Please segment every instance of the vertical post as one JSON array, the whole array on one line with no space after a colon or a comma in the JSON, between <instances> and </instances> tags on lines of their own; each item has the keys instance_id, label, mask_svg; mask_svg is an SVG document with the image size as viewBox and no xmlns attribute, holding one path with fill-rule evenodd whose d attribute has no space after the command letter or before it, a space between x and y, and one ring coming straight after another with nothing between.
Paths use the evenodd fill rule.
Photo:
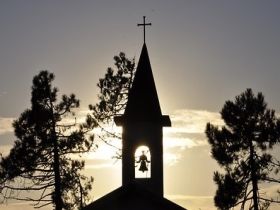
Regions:
<instances>
[{"instance_id":1,"label":"vertical post","mask_svg":"<svg viewBox=\"0 0 280 210\"><path fill-rule=\"evenodd\" d=\"M55 210L61 210L63 209L63 205L61 187L60 166L59 155L58 144L58 140L55 129L56 128L54 116L54 109L51 96L51 93L49 93L49 97L51 109L52 121L52 127L51 132L53 144L53 168L55 179L54 187L55 187L54 191L55 197L54 195Z\"/></svg>"},{"instance_id":2,"label":"vertical post","mask_svg":"<svg viewBox=\"0 0 280 210\"><path fill-rule=\"evenodd\" d=\"M258 193L258 182L256 173L257 173L255 165L256 164L254 158L254 149L252 141L250 141L250 155L249 159L251 170L251 180L252 184L253 198L253 209L255 210L259 210Z\"/></svg>"},{"instance_id":3,"label":"vertical post","mask_svg":"<svg viewBox=\"0 0 280 210\"><path fill-rule=\"evenodd\" d=\"M143 26L144 38L144 44L145 42L145 28L148 24L149 26L153 25L150 23L146 23L145 20L146 16L143 16L143 24L137 24L137 26Z\"/></svg>"},{"instance_id":4,"label":"vertical post","mask_svg":"<svg viewBox=\"0 0 280 210\"><path fill-rule=\"evenodd\" d=\"M144 30L144 44L145 42L145 20L146 16L143 16L143 20Z\"/></svg>"}]
</instances>

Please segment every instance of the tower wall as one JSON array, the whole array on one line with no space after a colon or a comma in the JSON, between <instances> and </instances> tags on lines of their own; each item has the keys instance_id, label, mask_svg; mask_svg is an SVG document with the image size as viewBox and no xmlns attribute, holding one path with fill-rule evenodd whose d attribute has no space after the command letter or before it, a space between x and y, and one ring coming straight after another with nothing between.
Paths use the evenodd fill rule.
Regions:
<instances>
[{"instance_id":1,"label":"tower wall","mask_svg":"<svg viewBox=\"0 0 280 210\"><path fill-rule=\"evenodd\" d=\"M163 157L162 126L152 123L136 123L132 124L123 126L123 141L122 164L122 184L124 185L129 183L133 181L140 183L144 186L148 188L155 193L163 197ZM151 156L151 178L135 178L135 150L140 146L145 146L149 147L150 152Z\"/></svg>"}]
</instances>

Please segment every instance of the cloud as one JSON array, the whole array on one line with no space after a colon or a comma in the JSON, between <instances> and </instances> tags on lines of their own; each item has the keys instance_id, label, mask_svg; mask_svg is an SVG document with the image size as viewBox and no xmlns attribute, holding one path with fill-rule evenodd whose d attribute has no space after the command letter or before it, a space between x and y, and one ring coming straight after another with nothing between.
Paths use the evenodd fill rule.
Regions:
<instances>
[{"instance_id":1,"label":"cloud","mask_svg":"<svg viewBox=\"0 0 280 210\"><path fill-rule=\"evenodd\" d=\"M260 186L260 191L263 197L268 198L272 198L277 199L277 197L279 197L278 191L280 190L280 186L279 183L269 183L267 184L265 185L267 186Z\"/></svg>"},{"instance_id":2,"label":"cloud","mask_svg":"<svg viewBox=\"0 0 280 210\"><path fill-rule=\"evenodd\" d=\"M9 153L12 147L12 145L1 145L0 150L0 154L4 155L2 156L7 156Z\"/></svg>"},{"instance_id":3,"label":"cloud","mask_svg":"<svg viewBox=\"0 0 280 210\"><path fill-rule=\"evenodd\" d=\"M164 164L166 164L170 166L172 166L176 164L182 157L183 156L179 153L164 152Z\"/></svg>"},{"instance_id":4,"label":"cloud","mask_svg":"<svg viewBox=\"0 0 280 210\"><path fill-rule=\"evenodd\" d=\"M111 163L105 163L101 164L87 164L85 167L85 169L96 169L111 168L113 167L116 166Z\"/></svg>"},{"instance_id":5,"label":"cloud","mask_svg":"<svg viewBox=\"0 0 280 210\"><path fill-rule=\"evenodd\" d=\"M165 197L178 204L182 206L186 206L188 210L215 210L216 208L215 206L214 208L213 197L214 196L194 195L190 195L172 194L170 195L166 195Z\"/></svg>"},{"instance_id":6,"label":"cloud","mask_svg":"<svg viewBox=\"0 0 280 210\"><path fill-rule=\"evenodd\" d=\"M204 110L185 109L181 109L173 112L170 116L172 123L172 128L163 128L164 138L164 146L167 148L172 148L177 147L182 149L195 147L196 146L203 146L207 144L206 138L204 133L207 122L212 122L210 123L220 126L224 124L218 112L212 112ZM86 115L90 111L83 109L79 109L77 112L77 122L83 122ZM120 133L122 128L111 125L106 127L107 130ZM121 149L120 141L112 139L110 141L111 143ZM100 135L101 130L96 128L95 133ZM68 123L73 123L73 119L67 119Z\"/></svg>"},{"instance_id":7,"label":"cloud","mask_svg":"<svg viewBox=\"0 0 280 210\"><path fill-rule=\"evenodd\" d=\"M210 122L218 126L224 125L219 113L202 110L186 109L181 109L173 112L170 116L172 123L172 127L168 128L164 128L163 133L164 155L164 163L170 166L177 164L181 160L182 156L186 149L190 149L196 147L203 147L208 146L208 144L205 134L206 123Z\"/></svg>"},{"instance_id":8,"label":"cloud","mask_svg":"<svg viewBox=\"0 0 280 210\"><path fill-rule=\"evenodd\" d=\"M195 136L190 136L187 134L186 134L181 137L180 138L176 137L176 132L173 137L171 133L169 137L164 138L164 146L166 149L173 148L177 148L181 149L192 148L198 146L204 146L208 143L207 142L203 133L203 135L198 134Z\"/></svg>"},{"instance_id":9,"label":"cloud","mask_svg":"<svg viewBox=\"0 0 280 210\"><path fill-rule=\"evenodd\" d=\"M33 202L25 201L24 202L22 201L8 200L10 201L6 203L6 202L2 204L0 204L0 210L2 206L5 210L16 210L20 209L29 210L34 210L34 208L32 204L34 204ZM48 206L40 208L40 210L49 210L50 208L51 207Z\"/></svg>"},{"instance_id":10,"label":"cloud","mask_svg":"<svg viewBox=\"0 0 280 210\"><path fill-rule=\"evenodd\" d=\"M169 195L166 195L166 197L172 200L181 200L196 199L213 199L213 196L199 196L189 195L175 194L171 195L173 194Z\"/></svg>"},{"instance_id":11,"label":"cloud","mask_svg":"<svg viewBox=\"0 0 280 210\"><path fill-rule=\"evenodd\" d=\"M180 109L182 110L177 110L172 113L170 117L172 122L172 128L164 128L164 145L168 148L178 147L182 149L195 147L196 146L205 146L207 143L206 138L204 133L207 122L210 122L214 124L220 126L224 124L220 117L219 113L202 110L184 109Z\"/></svg>"},{"instance_id":12,"label":"cloud","mask_svg":"<svg viewBox=\"0 0 280 210\"><path fill-rule=\"evenodd\" d=\"M120 168L121 166L121 160L114 160L110 159L108 160L86 160L86 163L85 168L88 169L98 169L111 168L109 169L116 168Z\"/></svg>"},{"instance_id":13,"label":"cloud","mask_svg":"<svg viewBox=\"0 0 280 210\"><path fill-rule=\"evenodd\" d=\"M172 165L176 164L180 160L182 155L181 155L184 150L190 148L204 146L208 144L204 133L207 121L217 125L222 125L223 123L220 117L219 113L202 110L186 109L181 109L173 112L170 116L172 123L172 128L164 128L164 138L163 136L164 144L164 160L165 164ZM113 147L111 147L100 141L96 140L99 146L97 150L86 155L82 157L87 160L109 160L110 163L106 162L91 164L87 167L97 168L112 167L113 162L112 158L119 151ZM64 119L63 123L70 124L75 122L80 123L84 122L85 117L90 112L85 109L78 109L76 112L76 119L70 116ZM0 135L13 131L12 124L14 118L0 118ZM117 147L117 148L121 148L121 141L114 139L110 139L110 143ZM116 130L116 126L111 126L110 129ZM101 130L96 129L95 131L98 135ZM118 126L117 131L118 132L122 131ZM8 151L7 147L4 152Z\"/></svg>"},{"instance_id":14,"label":"cloud","mask_svg":"<svg viewBox=\"0 0 280 210\"><path fill-rule=\"evenodd\" d=\"M0 135L11 132L13 132L13 129L12 124L14 120L14 118L8 118L0 117Z\"/></svg>"},{"instance_id":15,"label":"cloud","mask_svg":"<svg viewBox=\"0 0 280 210\"><path fill-rule=\"evenodd\" d=\"M181 109L173 112L170 116L172 123L172 128L163 128L164 154L164 163L169 165L173 165L177 163L182 157L182 153L185 149L204 146L208 144L204 132L207 121L217 125L222 125L223 123L220 117L219 113L202 110L186 109ZM89 153L86 157L87 160L95 160L98 162L92 163L87 167L95 168L99 168L112 167L113 162L112 157L115 156L118 151L116 148L108 146L104 142L100 141L96 137L96 142L98 143L99 147L95 152ZM77 122L82 122L85 118L86 114L88 114L88 111L84 109L79 109L81 110L77 110ZM121 148L121 141L114 139L109 139L110 144L111 144L118 148ZM114 131L121 132L121 129L122 128L110 125L106 129ZM102 131L99 129L95 129L96 136ZM109 160L109 163L99 162L101 160ZM72 119L67 120L68 123L73 123Z\"/></svg>"},{"instance_id":16,"label":"cloud","mask_svg":"<svg viewBox=\"0 0 280 210\"><path fill-rule=\"evenodd\" d=\"M172 126L176 131L177 132L198 133L204 133L206 124L207 122L211 122L212 124L219 125L223 125L223 122L220 117L220 114L216 112L212 112L204 110L184 109L180 109L171 114L171 120L173 124L173 126Z\"/></svg>"}]
</instances>

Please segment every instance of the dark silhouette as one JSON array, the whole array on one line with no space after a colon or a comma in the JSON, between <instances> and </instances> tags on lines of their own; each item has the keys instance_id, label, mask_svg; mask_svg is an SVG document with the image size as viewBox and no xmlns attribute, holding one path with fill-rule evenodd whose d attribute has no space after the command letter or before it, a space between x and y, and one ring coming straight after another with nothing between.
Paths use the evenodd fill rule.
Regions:
<instances>
[{"instance_id":1,"label":"dark silhouette","mask_svg":"<svg viewBox=\"0 0 280 210\"><path fill-rule=\"evenodd\" d=\"M171 122L169 116L163 115L162 114L157 93L150 62L146 45L144 43L141 53L132 86L129 92L126 108L123 115L114 117L116 125L123 127L122 139L123 143L122 158L122 183L125 185L135 180L135 157L134 156L136 150L139 146L144 145L148 147L151 155L151 178L147 180L136 180L137 181L146 183L142 183L145 187L151 190L155 193L161 196L163 195L163 157L162 128L165 126L171 126Z\"/></svg>"},{"instance_id":2,"label":"dark silhouette","mask_svg":"<svg viewBox=\"0 0 280 210\"><path fill-rule=\"evenodd\" d=\"M163 197L163 141L162 143L163 134L162 130L163 126L172 126L168 115L162 115L153 76L146 45L144 43L139 61L133 81L132 86L129 90L128 97L123 115L116 115L114 119L116 124L123 127L122 139L123 143L122 152L122 186L85 207L84 210L120 209L125 210L129 210L133 209L137 210L148 209L183 210L185 209ZM140 170L144 172L148 170L147 163L150 162L151 176L148 178L135 177L135 164L138 160L140 164ZM150 156L150 161L144 153L136 161L135 153L138 147L143 145L149 148Z\"/></svg>"},{"instance_id":3,"label":"dark silhouette","mask_svg":"<svg viewBox=\"0 0 280 210\"><path fill-rule=\"evenodd\" d=\"M128 93L132 85L136 69L135 66L135 59L130 59L126 57L125 53L121 52L116 56L114 56L114 62L115 68L109 67L108 66L107 71L103 78L100 78L97 86L99 89L98 102L94 105L89 105L90 110L93 118L98 122L98 125L101 129L101 133L96 135L98 138L110 146L115 147L117 152L115 157L119 159L121 158L121 149L116 147L110 143L108 139L117 138L121 140L121 134L107 129L114 125L113 117L123 113L126 106L128 97ZM151 25L151 23L145 23L145 16L143 16L143 24L136 24L144 27L144 43L145 41L145 29L146 25Z\"/></svg>"},{"instance_id":4,"label":"dark silhouette","mask_svg":"<svg viewBox=\"0 0 280 210\"><path fill-rule=\"evenodd\" d=\"M98 125L101 129L101 133L96 135L96 137L111 146L113 146L108 139L117 138L121 140L121 134L107 129L108 127L112 127L114 123L113 118L116 115L123 113L126 105L129 91L131 87L135 72L135 63L134 59L128 59L124 53L120 52L118 56L114 56L115 65L115 69L110 67L108 68L106 73L104 77L100 79L97 85L99 89L98 102L94 105L89 105L92 117L97 121ZM115 158L121 158L121 148L116 148L117 153Z\"/></svg>"},{"instance_id":5,"label":"dark silhouette","mask_svg":"<svg viewBox=\"0 0 280 210\"><path fill-rule=\"evenodd\" d=\"M5 199L15 199L20 200L33 201L35 207L40 207L53 204L56 210L67 209L80 208L85 204L93 179L92 177L88 178L81 174L81 171L84 167L84 161L70 158L70 154L80 154L89 150L93 144L93 136L85 136L97 124L88 116L86 123L77 126L75 120L68 124L64 120L74 115L73 109L79 107L79 101L73 93L69 96L63 95L60 102L57 101L58 88L51 86L55 75L46 71L42 71L33 78L31 104L31 108L24 111L18 119L14 121L13 126L17 138L13 147L7 157L2 157L0 163L0 191ZM35 197L22 197L18 191L36 191Z\"/></svg>"},{"instance_id":6,"label":"dark silhouette","mask_svg":"<svg viewBox=\"0 0 280 210\"><path fill-rule=\"evenodd\" d=\"M216 159L220 166L224 168L225 174L217 172L214 173L214 180L218 187L214 200L217 207L222 210L230 208L239 205L243 208L256 210L267 209L272 202L280 203L279 201L266 197L264 193L260 193L260 184L266 182L272 182L279 183L280 179L275 178L278 174L280 164L269 152L276 144L280 142L280 121L275 115L275 111L267 108L267 104L264 100L264 96L260 92L255 96L250 88L243 93L236 97L234 102L230 101L226 101L224 106L221 112L221 116L226 125L220 128L208 123L206 129L206 134L211 147L212 156Z\"/></svg>"},{"instance_id":7,"label":"dark silhouette","mask_svg":"<svg viewBox=\"0 0 280 210\"><path fill-rule=\"evenodd\" d=\"M143 33L144 41L144 43L146 43L145 41L146 39L145 40L146 34L146 29L145 31L146 27L146 26L150 26L153 24L149 23L147 23L146 24L145 19L147 17L143 16L143 24L137 24L137 26L143 26L143 31L144 35Z\"/></svg>"},{"instance_id":8,"label":"dark silhouette","mask_svg":"<svg viewBox=\"0 0 280 210\"><path fill-rule=\"evenodd\" d=\"M140 163L139 171L143 171L141 172L145 173L143 172L148 171L147 164L147 163L151 163L150 162L147 158L147 156L146 156L144 151L142 151L142 155L140 156L138 161L136 162L139 163Z\"/></svg>"},{"instance_id":9,"label":"dark silhouette","mask_svg":"<svg viewBox=\"0 0 280 210\"><path fill-rule=\"evenodd\" d=\"M122 186L85 207L84 210L98 210L107 209L105 210L116 209L129 210L133 209L138 210L149 209L182 210L185 209L168 200L163 197L163 135L162 128L165 126L171 126L170 116L162 115L159 102L148 54L146 44L144 43L136 71L131 88L127 89L129 91L127 101L123 104L125 108L124 113L116 113L114 119L117 126L122 126L122 140L123 144L122 151ZM151 160L148 159L144 153L140 156L140 170L144 172L148 170L147 164L150 160L151 175L150 178L139 178L135 177L135 153L137 148L144 145L149 148Z\"/></svg>"}]
</instances>

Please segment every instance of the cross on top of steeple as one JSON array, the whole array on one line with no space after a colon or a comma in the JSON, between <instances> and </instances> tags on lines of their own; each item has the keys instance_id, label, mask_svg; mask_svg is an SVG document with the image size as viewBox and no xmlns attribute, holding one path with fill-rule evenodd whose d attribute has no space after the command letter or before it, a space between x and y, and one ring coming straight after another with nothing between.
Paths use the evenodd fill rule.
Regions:
<instances>
[{"instance_id":1,"label":"cross on top of steeple","mask_svg":"<svg viewBox=\"0 0 280 210\"><path fill-rule=\"evenodd\" d=\"M150 26L153 24L149 23L146 23L145 20L146 16L143 16L143 24L137 24L137 26L143 26L144 36L144 44L145 42L145 28L146 26Z\"/></svg>"}]
</instances>

